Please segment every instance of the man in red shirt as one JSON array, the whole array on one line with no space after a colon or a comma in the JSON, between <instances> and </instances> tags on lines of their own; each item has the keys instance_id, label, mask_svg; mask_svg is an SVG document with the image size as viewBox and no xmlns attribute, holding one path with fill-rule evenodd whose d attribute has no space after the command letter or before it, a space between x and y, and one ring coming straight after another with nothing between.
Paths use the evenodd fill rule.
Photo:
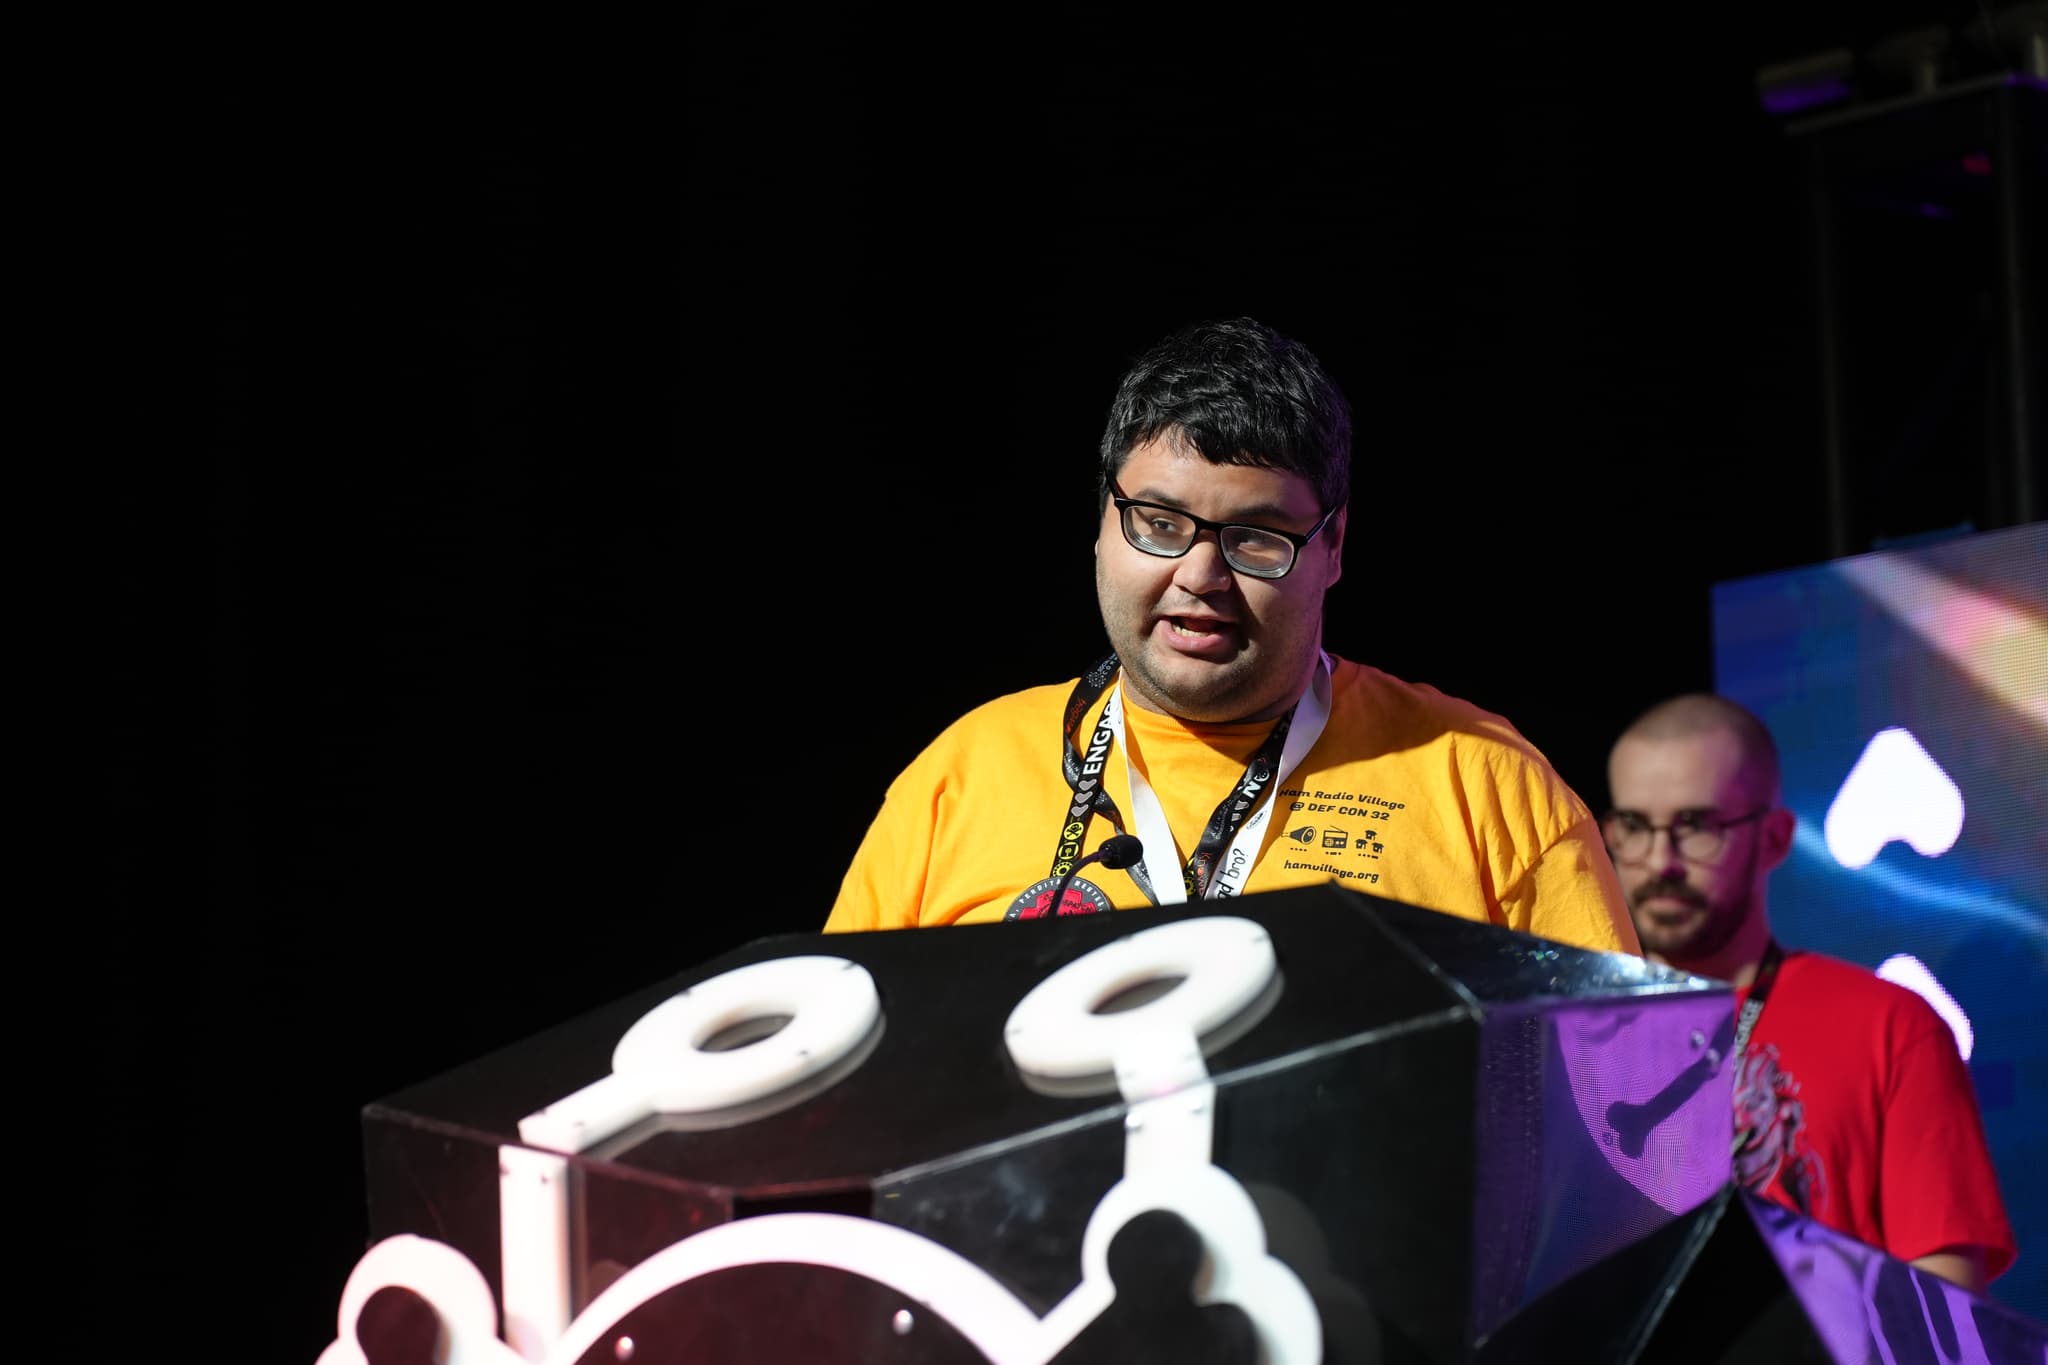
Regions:
<instances>
[{"instance_id":1,"label":"man in red shirt","mask_svg":"<svg viewBox=\"0 0 2048 1365\"><path fill-rule=\"evenodd\" d=\"M1686 694L1659 703L1634 720L1608 756L1611 809L1601 826L1647 957L1697 975L1727 981L1737 988L1734 1175L1747 1188L1978 1293L2013 1263L2015 1244L1987 1149L1972 1081L1949 1026L1922 997L1850 962L1778 945L1766 909L1766 880L1791 852L1796 816L1779 804L1779 758L1768 728L1744 707L1712 694Z\"/></svg>"}]
</instances>

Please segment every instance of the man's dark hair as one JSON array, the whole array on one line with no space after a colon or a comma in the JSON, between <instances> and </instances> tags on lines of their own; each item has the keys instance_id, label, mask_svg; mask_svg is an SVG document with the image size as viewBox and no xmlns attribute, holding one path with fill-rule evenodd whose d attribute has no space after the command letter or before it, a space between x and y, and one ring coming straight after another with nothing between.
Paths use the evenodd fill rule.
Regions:
<instances>
[{"instance_id":1,"label":"man's dark hair","mask_svg":"<svg viewBox=\"0 0 2048 1365\"><path fill-rule=\"evenodd\" d=\"M1351 414L1347 399L1309 348L1248 317L1189 324L1153 345L1126 371L1112 403L1100 450L1098 512L1107 502L1109 487L1134 447L1163 434L1175 434L1211 463L1273 468L1301 475L1314 487L1323 511L1345 504L1350 488Z\"/></svg>"}]
</instances>

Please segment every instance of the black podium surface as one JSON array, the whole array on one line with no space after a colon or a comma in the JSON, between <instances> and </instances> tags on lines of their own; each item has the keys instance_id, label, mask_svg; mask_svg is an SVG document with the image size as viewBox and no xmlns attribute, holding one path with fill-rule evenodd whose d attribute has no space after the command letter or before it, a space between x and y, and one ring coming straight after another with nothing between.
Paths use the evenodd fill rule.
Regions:
<instances>
[{"instance_id":1,"label":"black podium surface","mask_svg":"<svg viewBox=\"0 0 2048 1365\"><path fill-rule=\"evenodd\" d=\"M1723 1325L1769 1316L1738 1344L1831 1360L1887 1281L1788 1270L1786 1233L1821 1230L1729 1188L1731 990L1627 955L1590 952L1331 886L1216 902L1032 922L765 939L366 1107L363 1123L373 1245L343 1304L376 1305L322 1362L369 1361L398 1290L474 1300L467 1332L510 1361L665 1359L1390 1361L1715 1359L1712 1333L1673 1329L1703 1299ZM1971 1339L2027 1341L2028 1324L1964 1312Z\"/></svg>"}]
</instances>

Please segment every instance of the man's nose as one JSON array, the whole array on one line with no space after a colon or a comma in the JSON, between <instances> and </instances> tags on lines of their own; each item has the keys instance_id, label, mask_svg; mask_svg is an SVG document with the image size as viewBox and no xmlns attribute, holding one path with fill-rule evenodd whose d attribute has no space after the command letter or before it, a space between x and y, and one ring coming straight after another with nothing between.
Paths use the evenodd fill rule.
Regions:
<instances>
[{"instance_id":1,"label":"man's nose","mask_svg":"<svg viewBox=\"0 0 2048 1365\"><path fill-rule=\"evenodd\" d=\"M1196 593L1212 592L1230 585L1235 575L1222 553L1218 532L1205 529L1198 533L1193 544L1179 560L1175 578L1179 586L1188 591Z\"/></svg>"},{"instance_id":2,"label":"man's nose","mask_svg":"<svg viewBox=\"0 0 2048 1365\"><path fill-rule=\"evenodd\" d=\"M1679 853L1676 833L1668 828L1660 827L1650 830L1650 843L1643 859L1646 863L1666 872L1676 869L1682 872L1686 864Z\"/></svg>"}]
</instances>

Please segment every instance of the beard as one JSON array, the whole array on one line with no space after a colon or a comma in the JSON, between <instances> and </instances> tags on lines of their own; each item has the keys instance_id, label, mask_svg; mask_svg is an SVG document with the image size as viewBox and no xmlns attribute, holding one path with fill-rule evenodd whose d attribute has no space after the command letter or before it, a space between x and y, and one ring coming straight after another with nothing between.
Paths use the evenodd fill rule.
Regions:
<instances>
[{"instance_id":1,"label":"beard","mask_svg":"<svg viewBox=\"0 0 2048 1365\"><path fill-rule=\"evenodd\" d=\"M1754 876L1756 852L1753 846L1745 860L1743 875L1727 882L1728 891L1720 898L1710 897L1683 880L1655 878L1631 888L1628 896L1642 949L1676 966L1711 960L1727 948L1753 915L1756 906ZM1677 917L1643 914L1638 908L1650 899L1675 899L1689 908L1690 912Z\"/></svg>"},{"instance_id":2,"label":"beard","mask_svg":"<svg viewBox=\"0 0 2048 1365\"><path fill-rule=\"evenodd\" d=\"M1670 883L1654 882L1643 885L1630 894L1632 906L1652 897L1673 897L1683 900L1695 912L1677 919L1662 919L1639 913L1635 916L1638 936L1643 950L1677 966L1712 958L1732 941L1748 918L1748 897L1732 905L1714 905L1688 888Z\"/></svg>"},{"instance_id":3,"label":"beard","mask_svg":"<svg viewBox=\"0 0 2048 1365\"><path fill-rule=\"evenodd\" d=\"M1271 686L1250 658L1242 656L1228 664L1194 665L1168 657L1156 660L1140 638L1129 652L1117 651L1126 675L1126 686L1157 709L1192 723L1224 723L1241 720L1258 704L1260 688Z\"/></svg>"},{"instance_id":4,"label":"beard","mask_svg":"<svg viewBox=\"0 0 2048 1365\"><path fill-rule=\"evenodd\" d=\"M1124 671L1126 687L1143 706L1194 724L1221 724L1277 717L1292 706L1311 677L1320 652L1320 626L1315 620L1296 615L1281 618L1277 625L1256 620L1242 611L1227 629L1236 639L1229 658L1194 659L1154 641L1155 621L1151 599L1138 600L1116 584L1098 560L1097 589L1105 631Z\"/></svg>"}]
</instances>

